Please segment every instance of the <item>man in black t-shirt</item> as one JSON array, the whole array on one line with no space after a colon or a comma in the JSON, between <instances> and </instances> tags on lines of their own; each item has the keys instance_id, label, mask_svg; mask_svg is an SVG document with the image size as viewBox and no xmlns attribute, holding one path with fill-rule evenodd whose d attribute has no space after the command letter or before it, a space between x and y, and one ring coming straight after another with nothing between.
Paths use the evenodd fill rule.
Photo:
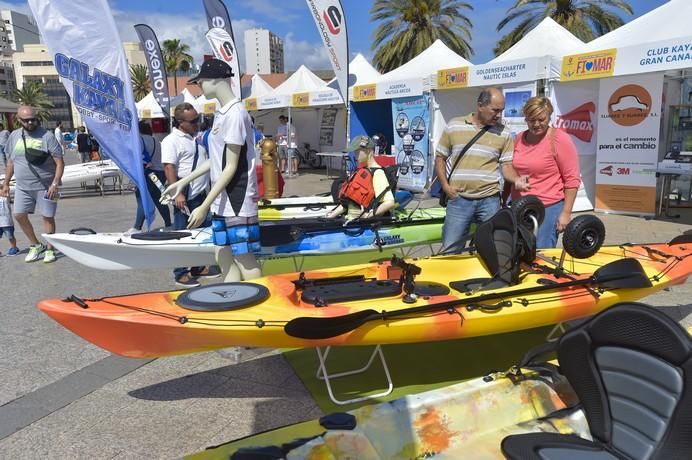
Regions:
<instances>
[{"instance_id":1,"label":"man in black t-shirt","mask_svg":"<svg viewBox=\"0 0 692 460\"><path fill-rule=\"evenodd\" d=\"M91 153L92 147L91 142L90 135L86 134L85 127L79 127L79 133L76 140L77 144L78 151L80 155L82 164L90 161L91 157Z\"/></svg>"}]
</instances>

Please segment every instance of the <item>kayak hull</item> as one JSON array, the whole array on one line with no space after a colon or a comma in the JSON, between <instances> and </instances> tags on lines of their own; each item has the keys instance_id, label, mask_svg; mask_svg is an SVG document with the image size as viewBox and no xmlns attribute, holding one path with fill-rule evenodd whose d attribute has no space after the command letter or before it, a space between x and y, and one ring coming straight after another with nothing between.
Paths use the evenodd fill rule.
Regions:
<instances>
[{"instance_id":1,"label":"kayak hull","mask_svg":"<svg viewBox=\"0 0 692 460\"><path fill-rule=\"evenodd\" d=\"M544 273L526 273L518 285L481 292L496 295L496 299L485 303L491 306L501 301L510 302L508 306L491 311L487 309L467 309L467 295L452 289L448 294L418 297L415 307L454 301L455 307L387 319L375 318L338 335L317 339L301 338L289 335L284 328L288 321L301 317L334 318L369 310L391 312L410 307L401 294L384 297L335 302L319 307L304 302L294 282L299 276L295 273L266 276L252 281L252 285L262 285L268 293L267 299L230 311L200 312L181 307L176 302L183 291L150 293L86 300L84 305L69 301L53 299L43 301L38 305L45 313L76 334L113 353L138 358L190 353L233 346L268 347L307 347L337 345L363 345L426 342L497 334L559 323L592 315L619 302L637 300L671 285L684 282L692 270L691 245L654 244L621 246L605 246L595 255L586 259L573 259L568 256L565 263L575 280L589 280L595 269L626 257L636 257L651 281L651 286L598 290L584 285L559 287L567 278ZM468 255L423 258L414 263L422 269L416 283L433 282L445 285L457 280L487 277L488 273L476 257ZM389 261L305 272L307 279L322 279L358 275L381 282L398 276ZM559 257L560 250L541 250L541 255L548 258ZM512 292L540 286L537 292L519 295ZM219 285L219 296L225 293L223 285ZM540 258L535 263L546 264Z\"/></svg>"},{"instance_id":2,"label":"kayak hull","mask_svg":"<svg viewBox=\"0 0 692 460\"><path fill-rule=\"evenodd\" d=\"M71 234L67 233L43 234L44 238L65 255L82 264L96 269L113 270L172 268L180 266L202 266L215 264L215 247L213 243L211 228L188 230L189 236L165 240L144 240L124 233ZM310 231L271 246L262 246L259 259L302 256L319 256L337 253L354 252L376 252L382 250L436 243L441 239L444 209L417 210L409 221L394 222L375 229L369 227L337 228ZM281 232L295 222L295 228L300 229L300 220L281 221Z\"/></svg>"}]
</instances>

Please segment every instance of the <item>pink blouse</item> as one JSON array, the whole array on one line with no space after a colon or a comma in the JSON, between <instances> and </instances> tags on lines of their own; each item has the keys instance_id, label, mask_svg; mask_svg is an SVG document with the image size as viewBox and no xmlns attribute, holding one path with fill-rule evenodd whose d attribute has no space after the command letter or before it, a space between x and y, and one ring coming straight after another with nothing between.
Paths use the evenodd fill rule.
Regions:
<instances>
[{"instance_id":1,"label":"pink blouse","mask_svg":"<svg viewBox=\"0 0 692 460\"><path fill-rule=\"evenodd\" d=\"M547 207L564 199L564 188L578 188L580 184L580 173L578 156L575 145L568 134L562 130L552 128L539 143L534 145L526 143L525 138L526 131L519 134L515 140L512 165L520 176L529 175L530 190L521 193L512 188L512 200L517 199L522 196L529 195L537 196ZM552 153L550 136L554 136L555 155Z\"/></svg>"}]
</instances>

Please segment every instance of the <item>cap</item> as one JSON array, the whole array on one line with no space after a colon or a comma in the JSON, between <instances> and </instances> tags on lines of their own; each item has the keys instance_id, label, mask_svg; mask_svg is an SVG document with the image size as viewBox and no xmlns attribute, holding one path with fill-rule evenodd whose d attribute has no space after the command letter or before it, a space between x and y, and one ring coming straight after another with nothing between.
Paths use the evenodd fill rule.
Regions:
<instances>
[{"instance_id":1,"label":"cap","mask_svg":"<svg viewBox=\"0 0 692 460\"><path fill-rule=\"evenodd\" d=\"M201 79L219 79L230 78L234 76L234 74L230 66L225 61L214 58L205 61L202 65L198 74L187 82L194 83Z\"/></svg>"},{"instance_id":2,"label":"cap","mask_svg":"<svg viewBox=\"0 0 692 460\"><path fill-rule=\"evenodd\" d=\"M355 151L361 149L368 149L373 150L375 145L372 139L369 136L361 135L355 137L351 142L348 147L347 151Z\"/></svg>"}]
</instances>

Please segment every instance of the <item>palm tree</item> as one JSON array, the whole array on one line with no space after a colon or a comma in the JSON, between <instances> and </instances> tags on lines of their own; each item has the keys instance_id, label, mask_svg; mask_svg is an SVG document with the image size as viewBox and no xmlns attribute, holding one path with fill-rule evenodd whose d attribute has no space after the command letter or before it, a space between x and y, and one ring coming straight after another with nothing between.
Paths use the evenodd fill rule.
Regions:
<instances>
[{"instance_id":1,"label":"palm tree","mask_svg":"<svg viewBox=\"0 0 692 460\"><path fill-rule=\"evenodd\" d=\"M140 64L130 65L130 74L135 101L139 102L143 98L149 93L151 87L148 72L147 66Z\"/></svg>"},{"instance_id":2,"label":"palm tree","mask_svg":"<svg viewBox=\"0 0 692 460\"><path fill-rule=\"evenodd\" d=\"M503 53L518 41L546 17L550 17L569 31L578 38L586 42L615 29L624 24L624 20L617 13L633 14L633 9L626 0L517 0L515 4L507 10L507 16L497 25L497 31L500 31L511 22L518 21L514 29L501 38L494 49L496 55Z\"/></svg>"},{"instance_id":3,"label":"palm tree","mask_svg":"<svg viewBox=\"0 0 692 460\"><path fill-rule=\"evenodd\" d=\"M42 120L48 120L52 118L52 114L50 109L54 108L54 105L48 98L42 87L41 82L37 80L31 80L24 83L23 88L14 90L12 96L15 101L23 105L34 107L37 111L37 116Z\"/></svg>"},{"instance_id":4,"label":"palm tree","mask_svg":"<svg viewBox=\"0 0 692 460\"><path fill-rule=\"evenodd\" d=\"M175 94L178 94L177 83L177 71L181 70L185 71L189 70L193 61L192 57L189 53L190 49L189 45L183 43L178 39L163 40L163 54L167 72L172 72L174 76L174 84Z\"/></svg>"},{"instance_id":5,"label":"palm tree","mask_svg":"<svg viewBox=\"0 0 692 460\"><path fill-rule=\"evenodd\" d=\"M451 49L462 56L467 57L474 53L469 44L470 37L471 22L461 11L474 9L469 3L455 0L376 0L370 11L372 21L382 21L374 33L372 49L376 50L373 60L376 67L383 73L391 70L412 59L431 45L435 40L440 39Z\"/></svg>"}]
</instances>

